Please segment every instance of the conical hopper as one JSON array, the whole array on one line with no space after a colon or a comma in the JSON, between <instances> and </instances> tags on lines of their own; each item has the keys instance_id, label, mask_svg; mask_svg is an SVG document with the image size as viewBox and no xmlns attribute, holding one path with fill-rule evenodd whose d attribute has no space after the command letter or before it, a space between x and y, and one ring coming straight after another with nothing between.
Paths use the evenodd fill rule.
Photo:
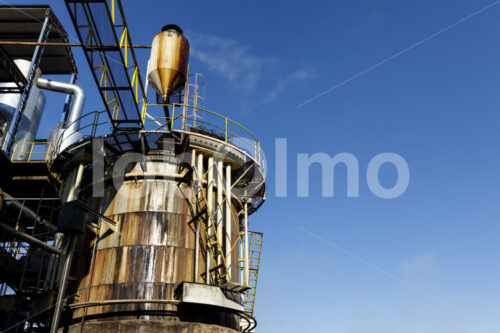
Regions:
<instances>
[{"instance_id":1,"label":"conical hopper","mask_svg":"<svg viewBox=\"0 0 500 333\"><path fill-rule=\"evenodd\" d=\"M184 86L187 77L189 49L189 43L182 33L182 31L177 25L167 25L154 37L152 45L151 54L148 64L147 78L150 85L162 96L164 101L171 95L181 90Z\"/></svg>"}]
</instances>

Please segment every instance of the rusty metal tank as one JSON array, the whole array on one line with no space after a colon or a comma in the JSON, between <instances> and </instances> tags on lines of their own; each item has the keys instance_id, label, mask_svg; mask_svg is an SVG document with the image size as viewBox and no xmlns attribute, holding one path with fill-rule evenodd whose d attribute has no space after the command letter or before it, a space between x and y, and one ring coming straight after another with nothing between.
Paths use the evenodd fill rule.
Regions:
<instances>
[{"instance_id":1,"label":"rusty metal tank","mask_svg":"<svg viewBox=\"0 0 500 333\"><path fill-rule=\"evenodd\" d=\"M189 222L192 218L186 196L193 195L193 189L186 184L179 184L179 161L173 151L167 149L147 154L147 162L135 164L125 175L123 183L116 188L110 183L106 184L103 199L92 198L89 205L117 223L115 227L103 222L96 234L89 233L80 239L76 264L77 290L72 306L73 310L71 323L67 332L133 332L142 331L169 332L217 332L226 333L238 331L239 316L215 309L211 312L201 309L184 307L175 300L176 287L184 281L205 283L200 276L194 281L195 235ZM205 270L205 260L199 260L199 272ZM236 280L238 259L234 256L233 261ZM239 231L233 230L233 240ZM232 207L233 213L237 215L236 208ZM147 302L155 299L159 302Z\"/></svg>"},{"instance_id":2,"label":"rusty metal tank","mask_svg":"<svg viewBox=\"0 0 500 333\"><path fill-rule=\"evenodd\" d=\"M164 101L171 95L181 90L184 86L188 73L189 42L183 35L182 29L176 25L171 24L163 27L161 32L156 35L153 40L150 58L148 63L147 78L150 85L162 96Z\"/></svg>"}]
</instances>

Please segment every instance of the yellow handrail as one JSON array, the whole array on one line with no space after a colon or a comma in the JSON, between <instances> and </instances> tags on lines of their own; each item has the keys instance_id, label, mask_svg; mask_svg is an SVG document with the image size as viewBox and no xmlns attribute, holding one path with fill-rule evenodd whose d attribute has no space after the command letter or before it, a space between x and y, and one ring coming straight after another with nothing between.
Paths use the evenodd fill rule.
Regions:
<instances>
[{"instance_id":1,"label":"yellow handrail","mask_svg":"<svg viewBox=\"0 0 500 333\"><path fill-rule=\"evenodd\" d=\"M225 123L218 125L215 123L201 120L196 117L197 127L200 125L207 125L212 128L220 130L224 132L224 141L228 142L231 137L237 137L247 144L248 144L248 148L253 147L253 151L254 159L263 171L264 173L264 168L263 157L259 140L251 131L239 123L227 117L212 111L192 105L175 103L171 104L151 103L153 104L146 104L146 108L143 109L143 122L146 126L147 121L150 120L157 123L165 118L166 121L166 117L153 117L147 113L147 107L170 107L172 112L172 117L168 118L172 122L176 119L175 112L176 107L183 107L212 115L221 119ZM250 142L240 135L229 129L229 124L232 124L241 129L253 139L253 142ZM190 120L194 115L185 117ZM192 119L194 124L195 119L193 117Z\"/></svg>"},{"instance_id":2,"label":"yellow handrail","mask_svg":"<svg viewBox=\"0 0 500 333\"><path fill-rule=\"evenodd\" d=\"M197 123L196 127L204 128L206 126L213 130L219 131L224 131L222 140L227 143L230 142L240 149L257 163L265 175L265 167L260 142L254 134L248 129L239 123L227 117L212 111L199 107L175 103L173 104L149 104L143 99L138 102L143 103L141 115L144 123L160 125L156 130L164 130L164 125L169 122L173 124L173 129L181 129L178 119L184 116L183 109L185 107L197 111L196 121ZM50 163L62 141L68 139L70 135L64 135L65 128L62 133L58 136L58 141L53 144L49 142L16 142L14 139L14 148L12 158L19 157L21 145L31 145L29 150L23 149L23 153L28 154L27 161L45 162ZM87 137L91 136L95 136L98 129L106 129L102 127L112 122L108 120L99 123L99 115L104 112L94 111L83 116L77 120L80 124L80 133ZM154 106L169 107L171 110L171 117L157 117L150 115L147 111L149 107L156 107ZM1 139L0 144L3 150L4 149L10 133L6 131ZM48 147L43 151L35 151L35 145L45 145ZM35 154L46 154L44 159L35 160L33 156L38 156ZM138 82L140 75L137 73L133 79L135 85ZM191 114L186 116L186 120L193 121L195 116ZM212 115L214 118L207 120L202 114ZM230 141L235 138L241 141L241 145ZM103 72L102 81L106 80L106 73ZM65 124L66 128L71 127L71 124ZM83 124L84 119L87 119L87 124ZM115 116L118 110L114 110ZM193 127L189 123L188 126Z\"/></svg>"},{"instance_id":3,"label":"yellow handrail","mask_svg":"<svg viewBox=\"0 0 500 333\"><path fill-rule=\"evenodd\" d=\"M13 151L10 157L11 161L23 162L32 163L44 163L49 160L49 156L52 150L52 146L51 142L43 141L36 141L34 142L16 142L14 145ZM44 146L47 147L40 151L34 151L36 146ZM29 149L21 149L19 148L24 146L29 146ZM23 154L27 154L27 158L20 158ZM41 158L36 158L33 156L38 156L42 154Z\"/></svg>"},{"instance_id":4,"label":"yellow handrail","mask_svg":"<svg viewBox=\"0 0 500 333\"><path fill-rule=\"evenodd\" d=\"M259 141L257 137L248 129L242 125L235 121L229 118L212 111L199 107L186 104L186 107L209 113L224 119L236 125L244 130L249 134L257 141ZM172 104L147 104L147 106L169 106L178 107L182 107L185 105L183 104L176 103Z\"/></svg>"}]
</instances>

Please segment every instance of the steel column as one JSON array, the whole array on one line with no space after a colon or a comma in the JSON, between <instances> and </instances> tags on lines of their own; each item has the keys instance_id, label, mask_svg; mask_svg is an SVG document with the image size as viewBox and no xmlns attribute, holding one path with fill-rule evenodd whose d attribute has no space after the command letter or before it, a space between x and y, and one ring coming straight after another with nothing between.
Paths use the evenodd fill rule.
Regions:
<instances>
[{"instance_id":1,"label":"steel column","mask_svg":"<svg viewBox=\"0 0 500 333\"><path fill-rule=\"evenodd\" d=\"M34 82L36 72L39 66L44 47L43 45L37 45L33 54L30 67L27 74L27 82L24 87L23 92L16 110L11 121L9 128L9 134L7 138L7 151L9 154L11 150L14 143L15 137L19 125L32 87ZM39 43L44 43L47 39L50 31L51 23L50 15L46 15L38 40Z\"/></svg>"},{"instance_id":2,"label":"steel column","mask_svg":"<svg viewBox=\"0 0 500 333\"><path fill-rule=\"evenodd\" d=\"M0 46L0 66L4 68L9 75L12 80L16 85L16 87L0 87L0 93L21 93L24 89L27 82L23 74L19 69L12 59L7 54L3 47Z\"/></svg>"}]
</instances>

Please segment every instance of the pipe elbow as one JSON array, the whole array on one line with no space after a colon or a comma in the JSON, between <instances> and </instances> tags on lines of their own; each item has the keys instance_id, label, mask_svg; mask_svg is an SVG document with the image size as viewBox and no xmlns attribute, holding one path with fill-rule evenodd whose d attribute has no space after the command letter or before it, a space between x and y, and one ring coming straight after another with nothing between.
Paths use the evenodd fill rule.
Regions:
<instances>
[{"instance_id":1,"label":"pipe elbow","mask_svg":"<svg viewBox=\"0 0 500 333\"><path fill-rule=\"evenodd\" d=\"M80 86L74 85L73 86L74 90L74 94L75 98L79 98L84 100L86 96L85 92L84 91Z\"/></svg>"},{"instance_id":2,"label":"pipe elbow","mask_svg":"<svg viewBox=\"0 0 500 333\"><path fill-rule=\"evenodd\" d=\"M38 78L36 85L41 89L63 93L70 94L74 96L73 104L68 119L69 126L72 130L77 131L79 130L79 119L81 115L86 96L84 90L80 86L73 84L42 78Z\"/></svg>"}]
</instances>

